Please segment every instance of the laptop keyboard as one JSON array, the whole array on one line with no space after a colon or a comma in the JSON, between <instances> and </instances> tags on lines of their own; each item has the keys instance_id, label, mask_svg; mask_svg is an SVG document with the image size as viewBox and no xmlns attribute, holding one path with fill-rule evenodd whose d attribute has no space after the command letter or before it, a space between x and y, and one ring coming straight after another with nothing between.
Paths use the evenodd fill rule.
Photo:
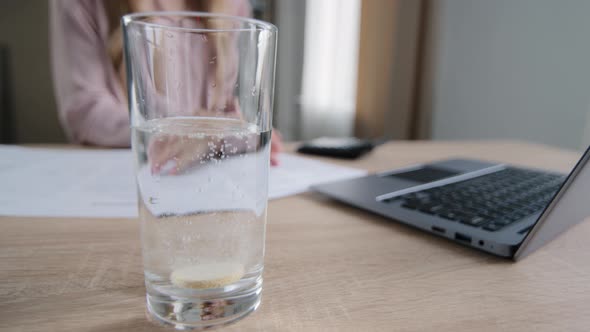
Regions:
<instances>
[{"instance_id":1,"label":"laptop keyboard","mask_svg":"<svg viewBox=\"0 0 590 332\"><path fill-rule=\"evenodd\" d=\"M515 168L506 168L506 169L486 175L463 181L395 197L383 202L390 202L402 200L402 207L424 213L441 217L450 221L460 222L473 227L480 227L488 231L497 231L509 225L541 210L547 205L561 185L564 180L564 176Z\"/></svg>"}]
</instances>

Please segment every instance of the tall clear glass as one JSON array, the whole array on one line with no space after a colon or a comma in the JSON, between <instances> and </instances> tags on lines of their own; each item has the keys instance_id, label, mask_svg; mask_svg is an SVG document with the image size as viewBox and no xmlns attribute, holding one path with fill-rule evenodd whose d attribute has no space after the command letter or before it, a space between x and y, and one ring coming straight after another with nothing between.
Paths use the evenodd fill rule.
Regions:
<instances>
[{"instance_id":1,"label":"tall clear glass","mask_svg":"<svg viewBox=\"0 0 590 332\"><path fill-rule=\"evenodd\" d=\"M128 95L132 130L132 148L135 154L141 228L141 237L148 310L151 318L179 329L211 327L232 322L243 317L257 308L261 299L273 95L277 28L270 24L246 18L191 12L155 12L123 16Z\"/></svg>"}]
</instances>

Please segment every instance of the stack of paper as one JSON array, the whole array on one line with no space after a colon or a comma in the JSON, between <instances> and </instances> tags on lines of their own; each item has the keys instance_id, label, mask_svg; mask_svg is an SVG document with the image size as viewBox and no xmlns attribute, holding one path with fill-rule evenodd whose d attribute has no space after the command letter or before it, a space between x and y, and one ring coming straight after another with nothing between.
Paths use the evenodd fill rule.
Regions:
<instances>
[{"instance_id":1,"label":"stack of paper","mask_svg":"<svg viewBox=\"0 0 590 332\"><path fill-rule=\"evenodd\" d=\"M54 217L137 217L137 193L132 154L130 150L72 150L29 148L10 146L0 146L0 215ZM281 166L271 168L269 183L269 198L274 199L300 193L306 191L311 185L365 175L366 171L338 166L292 155L283 154L280 156Z\"/></svg>"}]
</instances>

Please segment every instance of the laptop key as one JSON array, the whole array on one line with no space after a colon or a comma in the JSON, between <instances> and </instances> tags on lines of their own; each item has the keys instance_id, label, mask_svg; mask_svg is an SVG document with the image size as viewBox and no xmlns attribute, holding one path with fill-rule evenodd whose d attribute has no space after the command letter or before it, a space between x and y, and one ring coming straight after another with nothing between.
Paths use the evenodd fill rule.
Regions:
<instances>
[{"instance_id":1,"label":"laptop key","mask_svg":"<svg viewBox=\"0 0 590 332\"><path fill-rule=\"evenodd\" d=\"M498 224L494 222L484 225L483 228L485 230L492 231L496 231L501 229L504 225Z\"/></svg>"},{"instance_id":2,"label":"laptop key","mask_svg":"<svg viewBox=\"0 0 590 332\"><path fill-rule=\"evenodd\" d=\"M412 204L405 202L407 203L403 203L401 206L407 209L415 210L417 209L417 205Z\"/></svg>"},{"instance_id":3,"label":"laptop key","mask_svg":"<svg viewBox=\"0 0 590 332\"><path fill-rule=\"evenodd\" d=\"M445 219L453 221L457 221L458 219L456 218L458 218L457 214L451 211L441 211L443 212L439 212L438 215L439 216Z\"/></svg>"},{"instance_id":4,"label":"laptop key","mask_svg":"<svg viewBox=\"0 0 590 332\"><path fill-rule=\"evenodd\" d=\"M504 220L508 221L509 222L514 222L519 220L523 218L521 215L517 214L512 214L505 217L504 216Z\"/></svg>"},{"instance_id":5,"label":"laptop key","mask_svg":"<svg viewBox=\"0 0 590 332\"><path fill-rule=\"evenodd\" d=\"M460 218L460 222L471 226L479 226L479 225L484 223L488 221L487 220L481 217L476 217L478 216L474 217Z\"/></svg>"},{"instance_id":6,"label":"laptop key","mask_svg":"<svg viewBox=\"0 0 590 332\"><path fill-rule=\"evenodd\" d=\"M505 218L501 218L501 219L494 220L494 223L502 226L505 226L513 222L514 221L509 220Z\"/></svg>"},{"instance_id":7,"label":"laptop key","mask_svg":"<svg viewBox=\"0 0 590 332\"><path fill-rule=\"evenodd\" d=\"M429 204L421 207L418 209L422 212L430 214L435 214L436 212L437 211L442 209L443 207L442 205L436 204Z\"/></svg>"}]
</instances>

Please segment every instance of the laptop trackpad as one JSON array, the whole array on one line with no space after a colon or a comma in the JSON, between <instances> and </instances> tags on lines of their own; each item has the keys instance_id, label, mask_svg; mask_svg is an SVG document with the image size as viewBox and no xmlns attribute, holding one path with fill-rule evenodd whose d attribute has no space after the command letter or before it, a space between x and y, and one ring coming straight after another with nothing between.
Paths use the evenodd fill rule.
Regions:
<instances>
[{"instance_id":1,"label":"laptop trackpad","mask_svg":"<svg viewBox=\"0 0 590 332\"><path fill-rule=\"evenodd\" d=\"M430 166L425 166L420 168L408 171L390 174L383 176L395 179L398 179L410 181L418 183L427 183L440 180L454 176L460 174L461 172Z\"/></svg>"}]
</instances>

